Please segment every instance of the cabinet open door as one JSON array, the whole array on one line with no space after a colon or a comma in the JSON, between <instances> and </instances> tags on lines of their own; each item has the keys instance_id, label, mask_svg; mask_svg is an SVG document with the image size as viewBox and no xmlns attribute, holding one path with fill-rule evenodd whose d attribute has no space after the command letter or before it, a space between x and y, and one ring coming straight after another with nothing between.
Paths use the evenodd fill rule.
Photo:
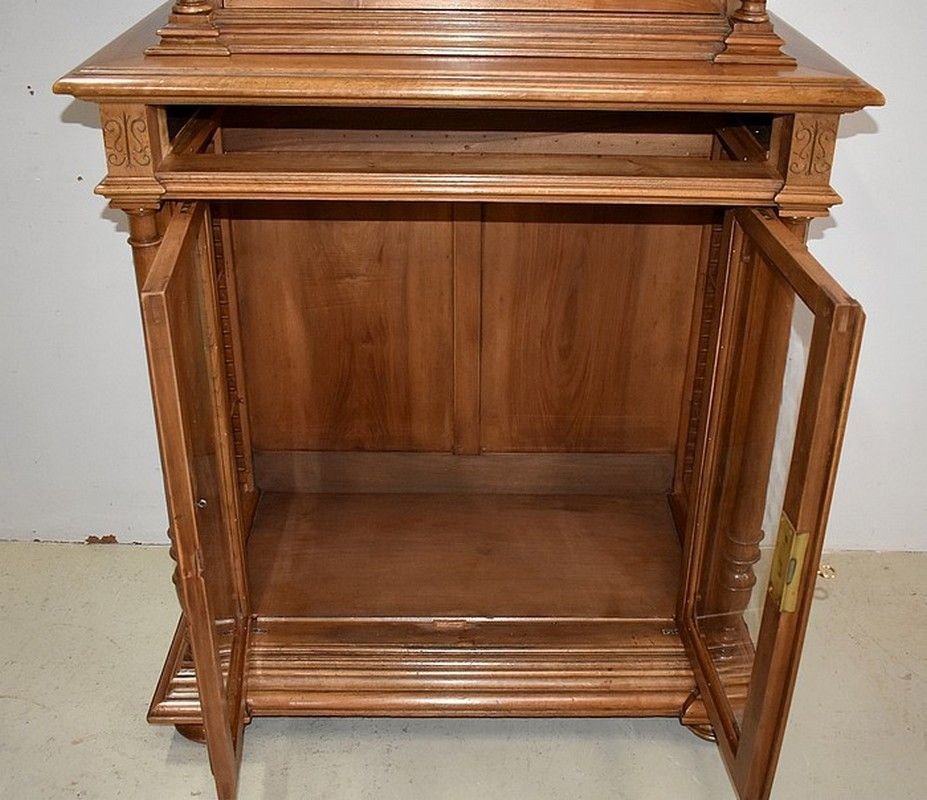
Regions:
<instances>
[{"instance_id":1,"label":"cabinet open door","mask_svg":"<svg viewBox=\"0 0 927 800\"><path fill-rule=\"evenodd\" d=\"M235 479L228 396L223 370L213 249L208 208L203 202L183 206L174 214L141 292L142 307L174 549L178 569L176 577L192 649L198 691L210 762L221 800L235 797L245 717L244 671L249 613L243 550L242 517Z\"/></svg>"},{"instance_id":2,"label":"cabinet open door","mask_svg":"<svg viewBox=\"0 0 927 800\"><path fill-rule=\"evenodd\" d=\"M815 584L864 320L863 312L811 255L798 237L769 210L739 209L728 214L729 270L718 294L724 307L710 349L714 379L707 418L699 436L696 500L688 522L685 582L680 611L683 636L717 741L740 800L764 800L770 795L795 681Z\"/></svg>"}]
</instances>

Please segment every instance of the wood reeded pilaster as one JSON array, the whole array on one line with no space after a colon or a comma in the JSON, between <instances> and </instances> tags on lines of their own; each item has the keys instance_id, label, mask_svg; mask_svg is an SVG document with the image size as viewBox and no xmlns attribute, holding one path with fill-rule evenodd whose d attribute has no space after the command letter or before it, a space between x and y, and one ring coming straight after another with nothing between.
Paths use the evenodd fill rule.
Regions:
<instances>
[{"instance_id":1,"label":"wood reeded pilaster","mask_svg":"<svg viewBox=\"0 0 927 800\"><path fill-rule=\"evenodd\" d=\"M742 0L740 6L731 15L732 30L725 42L725 48L714 60L720 63L771 64L795 65L795 59L781 51L784 42L775 32L767 10L767 0Z\"/></svg>"}]
</instances>

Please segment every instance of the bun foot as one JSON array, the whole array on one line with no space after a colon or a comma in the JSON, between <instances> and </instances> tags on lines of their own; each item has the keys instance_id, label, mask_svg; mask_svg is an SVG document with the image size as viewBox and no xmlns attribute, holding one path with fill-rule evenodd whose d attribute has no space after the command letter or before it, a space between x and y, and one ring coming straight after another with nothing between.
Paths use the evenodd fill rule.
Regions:
<instances>
[{"instance_id":1,"label":"bun foot","mask_svg":"<svg viewBox=\"0 0 927 800\"><path fill-rule=\"evenodd\" d=\"M174 727L180 735L189 740L201 744L206 744L206 734L204 725L200 724L179 724Z\"/></svg>"},{"instance_id":2,"label":"bun foot","mask_svg":"<svg viewBox=\"0 0 927 800\"><path fill-rule=\"evenodd\" d=\"M712 726L709 724L692 724L690 725L684 725L692 734L701 739L711 742L716 742L717 738Z\"/></svg>"}]
</instances>

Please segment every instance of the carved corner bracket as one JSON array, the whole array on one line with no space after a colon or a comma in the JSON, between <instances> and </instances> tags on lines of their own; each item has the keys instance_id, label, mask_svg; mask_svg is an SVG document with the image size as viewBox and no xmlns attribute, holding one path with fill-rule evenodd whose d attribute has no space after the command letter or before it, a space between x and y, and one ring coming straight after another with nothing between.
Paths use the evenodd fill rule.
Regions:
<instances>
[{"instance_id":1,"label":"carved corner bracket","mask_svg":"<svg viewBox=\"0 0 927 800\"><path fill-rule=\"evenodd\" d=\"M155 177L155 171L167 140L166 127L163 112L143 105L131 104L104 104L100 106L101 122L107 166L107 176L96 188L96 193L108 198L115 208L156 210L160 205L165 189Z\"/></svg>"},{"instance_id":2,"label":"carved corner bracket","mask_svg":"<svg viewBox=\"0 0 927 800\"><path fill-rule=\"evenodd\" d=\"M766 7L766 0L741 0L740 7L731 14L732 30L725 40L725 49L715 57L715 63L761 64L770 64L793 66L797 63L794 58L782 52L784 41L775 31Z\"/></svg>"},{"instance_id":3,"label":"carved corner bracket","mask_svg":"<svg viewBox=\"0 0 927 800\"><path fill-rule=\"evenodd\" d=\"M827 216L832 206L842 203L842 199L830 185L830 181L838 133L839 115L799 113L794 116L788 145L782 156L782 169L786 181L776 200L783 216L802 218Z\"/></svg>"}]
</instances>

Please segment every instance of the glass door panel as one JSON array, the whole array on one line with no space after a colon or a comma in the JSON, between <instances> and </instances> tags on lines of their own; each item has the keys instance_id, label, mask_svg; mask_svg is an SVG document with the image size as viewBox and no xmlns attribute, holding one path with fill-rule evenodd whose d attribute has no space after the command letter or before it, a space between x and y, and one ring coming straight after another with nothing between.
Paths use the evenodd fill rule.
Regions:
<instances>
[{"instance_id":1,"label":"glass door panel","mask_svg":"<svg viewBox=\"0 0 927 800\"><path fill-rule=\"evenodd\" d=\"M211 765L220 799L235 796L245 714L244 673L248 610L240 510L231 444L229 403L222 362L214 259L208 208L202 202L181 206L170 222L141 292L143 316L177 571L178 584L193 653L198 693Z\"/></svg>"},{"instance_id":2,"label":"glass door panel","mask_svg":"<svg viewBox=\"0 0 927 800\"><path fill-rule=\"evenodd\" d=\"M860 308L813 259L796 235L770 212L744 209L733 212L729 221L730 259L721 325L716 334L714 357L715 378L708 421L702 435L695 512L690 523L691 547L687 555L687 584L683 606L684 634L719 744L740 797L751 800L768 798L790 701L815 580L864 318Z\"/></svg>"}]
</instances>

